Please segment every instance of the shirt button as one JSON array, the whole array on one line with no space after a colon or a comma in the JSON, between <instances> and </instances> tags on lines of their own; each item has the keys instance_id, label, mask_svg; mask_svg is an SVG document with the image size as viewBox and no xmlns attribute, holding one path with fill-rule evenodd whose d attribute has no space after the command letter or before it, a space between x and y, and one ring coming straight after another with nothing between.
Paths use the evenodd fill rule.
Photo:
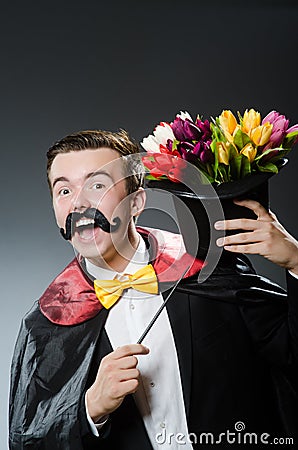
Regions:
<instances>
[{"instance_id":1,"label":"shirt button","mask_svg":"<svg viewBox=\"0 0 298 450\"><path fill-rule=\"evenodd\" d=\"M155 383L154 382L150 382L150 386L153 387L155 387Z\"/></svg>"},{"instance_id":2,"label":"shirt button","mask_svg":"<svg viewBox=\"0 0 298 450\"><path fill-rule=\"evenodd\" d=\"M132 304L130 304L130 309L133 310L135 309L135 306Z\"/></svg>"},{"instance_id":3,"label":"shirt button","mask_svg":"<svg viewBox=\"0 0 298 450\"><path fill-rule=\"evenodd\" d=\"M163 421L161 424L160 422L160 427L163 428L167 427L166 426L166 425Z\"/></svg>"}]
</instances>

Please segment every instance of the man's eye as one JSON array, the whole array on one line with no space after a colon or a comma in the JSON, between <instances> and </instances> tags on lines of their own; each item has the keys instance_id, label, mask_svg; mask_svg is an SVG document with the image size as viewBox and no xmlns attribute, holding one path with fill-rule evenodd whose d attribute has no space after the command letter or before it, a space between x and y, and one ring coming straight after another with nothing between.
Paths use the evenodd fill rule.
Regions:
<instances>
[{"instance_id":1,"label":"man's eye","mask_svg":"<svg viewBox=\"0 0 298 450\"><path fill-rule=\"evenodd\" d=\"M64 196L69 194L70 190L66 188L64 188L60 190L59 193L60 196Z\"/></svg>"},{"instance_id":2,"label":"man's eye","mask_svg":"<svg viewBox=\"0 0 298 450\"><path fill-rule=\"evenodd\" d=\"M98 189L101 189L105 186L101 183L97 183L99 182L95 183L92 185L92 189L96 189L94 190Z\"/></svg>"}]
</instances>

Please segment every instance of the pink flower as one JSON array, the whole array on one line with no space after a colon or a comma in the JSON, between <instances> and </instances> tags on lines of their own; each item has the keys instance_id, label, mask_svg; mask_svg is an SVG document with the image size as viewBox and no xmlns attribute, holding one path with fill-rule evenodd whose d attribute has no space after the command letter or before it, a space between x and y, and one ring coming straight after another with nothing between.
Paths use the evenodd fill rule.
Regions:
<instances>
[{"instance_id":1,"label":"pink flower","mask_svg":"<svg viewBox=\"0 0 298 450\"><path fill-rule=\"evenodd\" d=\"M287 130L287 134L289 134L293 132L298 132L298 124L295 125L291 127Z\"/></svg>"},{"instance_id":2,"label":"pink flower","mask_svg":"<svg viewBox=\"0 0 298 450\"><path fill-rule=\"evenodd\" d=\"M271 135L269 141L264 148L263 151L273 148L279 148L282 143L287 133L287 129L289 124L289 122L284 115L282 115L275 111L271 111L262 121L262 125L268 122L273 125Z\"/></svg>"},{"instance_id":3,"label":"pink flower","mask_svg":"<svg viewBox=\"0 0 298 450\"><path fill-rule=\"evenodd\" d=\"M291 133L297 133L296 138L292 144L293 145L297 144L298 142L298 124L295 125L291 127L287 130L286 135L287 136Z\"/></svg>"}]
</instances>

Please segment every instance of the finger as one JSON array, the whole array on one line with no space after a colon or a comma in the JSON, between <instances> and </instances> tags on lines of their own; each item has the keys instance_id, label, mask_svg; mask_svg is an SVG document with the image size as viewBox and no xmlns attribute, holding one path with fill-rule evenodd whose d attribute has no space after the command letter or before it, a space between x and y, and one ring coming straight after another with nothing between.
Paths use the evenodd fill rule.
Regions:
<instances>
[{"instance_id":1,"label":"finger","mask_svg":"<svg viewBox=\"0 0 298 450\"><path fill-rule=\"evenodd\" d=\"M250 199L245 200L241 200L233 199L234 203L240 206L242 206L246 207L254 212L258 218L259 219L265 220L270 218L270 216L268 212L264 206L263 206L258 202L254 200L248 200Z\"/></svg>"},{"instance_id":2,"label":"finger","mask_svg":"<svg viewBox=\"0 0 298 450\"><path fill-rule=\"evenodd\" d=\"M117 359L122 358L128 356L139 355L144 354L148 354L150 350L148 348L141 344L131 344L123 346L117 348L114 352L114 358Z\"/></svg>"},{"instance_id":3,"label":"finger","mask_svg":"<svg viewBox=\"0 0 298 450\"><path fill-rule=\"evenodd\" d=\"M136 392L137 388L138 388L139 382L137 379L133 379L125 381L118 383L117 388L114 390L113 395L114 398L121 398L127 395L128 394Z\"/></svg>"},{"instance_id":4,"label":"finger","mask_svg":"<svg viewBox=\"0 0 298 450\"><path fill-rule=\"evenodd\" d=\"M255 243L251 244L247 244L231 245L224 246L224 249L228 251L239 253L250 254L262 254L260 243Z\"/></svg>"},{"instance_id":5,"label":"finger","mask_svg":"<svg viewBox=\"0 0 298 450\"><path fill-rule=\"evenodd\" d=\"M134 368L136 367L138 363L138 359L134 356L129 356L118 359L117 359L116 363L120 369L129 369Z\"/></svg>"},{"instance_id":6,"label":"finger","mask_svg":"<svg viewBox=\"0 0 298 450\"><path fill-rule=\"evenodd\" d=\"M219 246L234 245L243 244L243 243L247 244L251 243L262 242L266 239L266 235L263 230L257 230L252 232L246 233L239 233L231 236L227 236L217 239L216 243Z\"/></svg>"},{"instance_id":7,"label":"finger","mask_svg":"<svg viewBox=\"0 0 298 450\"><path fill-rule=\"evenodd\" d=\"M121 381L126 381L134 379L138 379L140 375L140 373L138 369L130 369L126 370L120 370L117 374L118 381L123 382Z\"/></svg>"},{"instance_id":8,"label":"finger","mask_svg":"<svg viewBox=\"0 0 298 450\"><path fill-rule=\"evenodd\" d=\"M136 367L138 363L138 360L136 356L129 356L127 357L119 358L115 359L113 358L109 358L103 359L105 368L109 371L132 369Z\"/></svg>"},{"instance_id":9,"label":"finger","mask_svg":"<svg viewBox=\"0 0 298 450\"><path fill-rule=\"evenodd\" d=\"M262 221L259 221L255 219L228 219L230 220L217 221L214 225L215 229L220 230L251 230L251 231L259 229L263 226Z\"/></svg>"}]
</instances>

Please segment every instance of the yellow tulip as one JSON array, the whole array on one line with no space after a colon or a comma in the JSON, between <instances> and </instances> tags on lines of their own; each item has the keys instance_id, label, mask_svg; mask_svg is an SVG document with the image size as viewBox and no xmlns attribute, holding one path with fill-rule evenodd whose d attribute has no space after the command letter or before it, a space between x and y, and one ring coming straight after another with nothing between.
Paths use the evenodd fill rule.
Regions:
<instances>
[{"instance_id":1,"label":"yellow tulip","mask_svg":"<svg viewBox=\"0 0 298 450\"><path fill-rule=\"evenodd\" d=\"M257 153L257 149L251 143L247 143L249 144L246 144L240 152L240 153L245 155L249 160L252 163L255 158Z\"/></svg>"},{"instance_id":2,"label":"yellow tulip","mask_svg":"<svg viewBox=\"0 0 298 450\"><path fill-rule=\"evenodd\" d=\"M251 132L251 136L250 136L254 144L258 146L263 146L269 141L273 126L274 125L267 122L263 125L261 125L257 127Z\"/></svg>"},{"instance_id":3,"label":"yellow tulip","mask_svg":"<svg viewBox=\"0 0 298 450\"><path fill-rule=\"evenodd\" d=\"M231 111L229 110L224 110L219 117L219 121L225 135L227 139L231 142L233 142L233 138L232 136L237 126L237 121L235 117Z\"/></svg>"},{"instance_id":4,"label":"yellow tulip","mask_svg":"<svg viewBox=\"0 0 298 450\"><path fill-rule=\"evenodd\" d=\"M222 142L218 142L216 143L218 154L218 162L227 165L229 165L229 149L228 151L229 144L226 145Z\"/></svg>"},{"instance_id":5,"label":"yellow tulip","mask_svg":"<svg viewBox=\"0 0 298 450\"><path fill-rule=\"evenodd\" d=\"M249 109L251 110L246 110L243 117L242 130L244 132L250 136L251 138L251 133L253 129L254 129L260 125L261 119L260 113L255 111L254 109Z\"/></svg>"}]
</instances>

